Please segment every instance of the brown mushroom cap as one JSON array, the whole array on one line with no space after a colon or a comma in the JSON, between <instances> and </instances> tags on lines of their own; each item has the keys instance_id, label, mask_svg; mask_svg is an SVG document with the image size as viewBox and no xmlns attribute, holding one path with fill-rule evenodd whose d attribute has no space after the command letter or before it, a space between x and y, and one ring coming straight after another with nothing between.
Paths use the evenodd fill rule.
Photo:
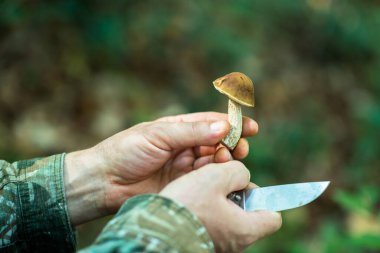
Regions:
<instances>
[{"instance_id":1,"label":"brown mushroom cap","mask_svg":"<svg viewBox=\"0 0 380 253\"><path fill-rule=\"evenodd\" d=\"M246 106L253 107L254 105L254 88L252 80L244 74L239 72L233 72L217 79L213 82L214 86L217 90L223 94L227 95L230 99L238 103Z\"/></svg>"}]
</instances>

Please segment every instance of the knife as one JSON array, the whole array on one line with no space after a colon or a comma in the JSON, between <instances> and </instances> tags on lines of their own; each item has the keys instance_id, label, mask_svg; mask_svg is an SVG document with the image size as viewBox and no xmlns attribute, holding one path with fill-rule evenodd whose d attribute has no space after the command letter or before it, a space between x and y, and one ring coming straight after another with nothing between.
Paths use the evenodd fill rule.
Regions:
<instances>
[{"instance_id":1,"label":"knife","mask_svg":"<svg viewBox=\"0 0 380 253\"><path fill-rule=\"evenodd\" d=\"M265 187L243 190L231 193L227 196L230 199L246 211L266 210L271 211L281 211L296 208L308 204L320 196L326 189L330 182L328 181L324 181L322 182L311 182L291 184L280 185Z\"/></svg>"}]
</instances>

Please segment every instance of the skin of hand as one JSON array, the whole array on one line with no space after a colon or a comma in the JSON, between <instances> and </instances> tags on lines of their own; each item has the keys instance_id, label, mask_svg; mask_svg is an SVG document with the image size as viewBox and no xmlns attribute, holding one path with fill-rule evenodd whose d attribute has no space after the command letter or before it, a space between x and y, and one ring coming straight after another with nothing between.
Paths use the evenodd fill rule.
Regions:
<instances>
[{"instance_id":1,"label":"skin of hand","mask_svg":"<svg viewBox=\"0 0 380 253\"><path fill-rule=\"evenodd\" d=\"M67 154L65 158L64 175L66 195L71 222L75 225L116 212L126 199L137 194L150 193L158 193L171 181L189 172L197 169L207 164L215 162L224 162L234 159L242 159L247 156L249 148L247 139L241 138L235 150L231 153L219 144L229 131L228 115L214 112L202 112L161 118L155 121L138 124L124 131L118 133L91 148ZM242 137L247 137L255 135L258 130L258 125L254 120L244 117L243 122L243 128Z\"/></svg>"},{"instance_id":2,"label":"skin of hand","mask_svg":"<svg viewBox=\"0 0 380 253\"><path fill-rule=\"evenodd\" d=\"M160 193L160 195L173 199L183 204L197 216L205 226L214 243L217 252L239 252L259 239L275 232L281 227L282 222L281 215L276 212L260 211L250 212L246 212L226 197L231 192L251 187L250 182L250 173L242 163L238 161L231 161L226 163L214 164L209 164L178 179L167 185Z\"/></svg>"}]
</instances>

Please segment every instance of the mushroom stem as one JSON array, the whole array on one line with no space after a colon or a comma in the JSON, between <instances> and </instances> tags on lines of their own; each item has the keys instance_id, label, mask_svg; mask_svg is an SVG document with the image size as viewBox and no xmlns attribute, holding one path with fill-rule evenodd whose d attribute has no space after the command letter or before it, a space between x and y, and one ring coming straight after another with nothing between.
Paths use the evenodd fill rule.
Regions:
<instances>
[{"instance_id":1,"label":"mushroom stem","mask_svg":"<svg viewBox=\"0 0 380 253\"><path fill-rule=\"evenodd\" d=\"M222 142L229 150L233 150L236 146L241 136L242 128L242 118L241 105L230 99L229 98L228 107L228 118L230 125L231 126L230 131L226 137L222 140Z\"/></svg>"}]
</instances>

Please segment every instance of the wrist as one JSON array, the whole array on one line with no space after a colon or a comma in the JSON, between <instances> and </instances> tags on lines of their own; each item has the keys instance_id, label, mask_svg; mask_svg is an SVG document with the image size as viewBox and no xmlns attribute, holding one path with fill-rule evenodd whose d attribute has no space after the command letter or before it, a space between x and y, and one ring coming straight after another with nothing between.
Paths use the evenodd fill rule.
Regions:
<instances>
[{"instance_id":1,"label":"wrist","mask_svg":"<svg viewBox=\"0 0 380 253\"><path fill-rule=\"evenodd\" d=\"M70 153L65 156L64 167L64 175L65 189L69 215L71 223L74 225L78 225L86 222L106 215L104 208L102 208L104 201L104 180L103 171L101 168L101 162L92 148L83 150Z\"/></svg>"}]
</instances>

